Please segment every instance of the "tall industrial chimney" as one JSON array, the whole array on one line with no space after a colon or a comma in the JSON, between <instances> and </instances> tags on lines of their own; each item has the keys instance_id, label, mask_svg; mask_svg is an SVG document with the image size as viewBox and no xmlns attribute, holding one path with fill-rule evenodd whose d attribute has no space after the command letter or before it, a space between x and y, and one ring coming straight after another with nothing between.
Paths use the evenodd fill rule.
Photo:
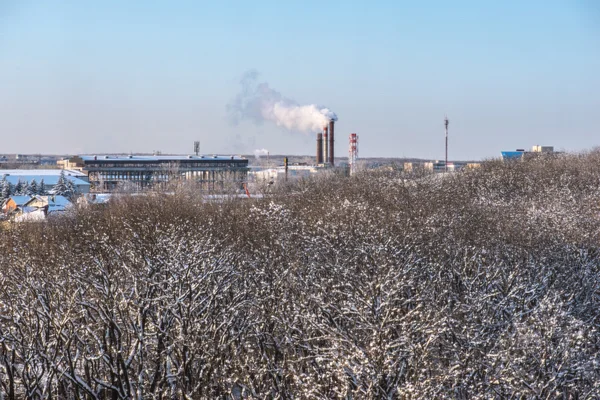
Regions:
<instances>
[{"instance_id":1,"label":"tall industrial chimney","mask_svg":"<svg viewBox=\"0 0 600 400\"><path fill-rule=\"evenodd\" d=\"M329 162L331 166L334 166L334 122L332 119L329 124Z\"/></svg>"},{"instance_id":2,"label":"tall industrial chimney","mask_svg":"<svg viewBox=\"0 0 600 400\"><path fill-rule=\"evenodd\" d=\"M323 164L323 134L318 132L317 137L316 158L316 164Z\"/></svg>"},{"instance_id":3,"label":"tall industrial chimney","mask_svg":"<svg viewBox=\"0 0 600 400\"><path fill-rule=\"evenodd\" d=\"M330 163L329 162L329 154L328 147L329 149L328 134L328 126L323 127L323 162L326 164Z\"/></svg>"}]
</instances>

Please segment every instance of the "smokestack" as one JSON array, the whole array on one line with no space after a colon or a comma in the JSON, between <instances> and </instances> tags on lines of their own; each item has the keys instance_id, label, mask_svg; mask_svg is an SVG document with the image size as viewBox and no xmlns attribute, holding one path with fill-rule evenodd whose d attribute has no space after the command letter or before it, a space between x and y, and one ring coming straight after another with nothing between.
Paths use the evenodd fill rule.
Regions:
<instances>
[{"instance_id":1,"label":"smokestack","mask_svg":"<svg viewBox=\"0 0 600 400\"><path fill-rule=\"evenodd\" d=\"M334 166L334 120L330 120L329 125L329 161L331 166Z\"/></svg>"},{"instance_id":2,"label":"smokestack","mask_svg":"<svg viewBox=\"0 0 600 400\"><path fill-rule=\"evenodd\" d=\"M284 162L285 178L286 183L288 180L288 157L284 157Z\"/></svg>"},{"instance_id":3,"label":"smokestack","mask_svg":"<svg viewBox=\"0 0 600 400\"><path fill-rule=\"evenodd\" d=\"M328 147L329 149L328 136L328 126L325 126L323 129L323 162L326 164L330 163L329 162L329 154Z\"/></svg>"},{"instance_id":4,"label":"smokestack","mask_svg":"<svg viewBox=\"0 0 600 400\"><path fill-rule=\"evenodd\" d=\"M316 164L322 164L323 162L323 134L318 132L317 137L316 160Z\"/></svg>"}]
</instances>

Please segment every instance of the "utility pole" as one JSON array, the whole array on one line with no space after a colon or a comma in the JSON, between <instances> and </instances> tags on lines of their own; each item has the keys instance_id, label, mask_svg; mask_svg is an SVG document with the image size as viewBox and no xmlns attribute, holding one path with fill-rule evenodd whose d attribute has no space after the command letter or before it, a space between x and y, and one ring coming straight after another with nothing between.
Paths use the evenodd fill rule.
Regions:
<instances>
[{"instance_id":1,"label":"utility pole","mask_svg":"<svg viewBox=\"0 0 600 400\"><path fill-rule=\"evenodd\" d=\"M349 156L348 158L350 167L349 172L350 175L354 175L357 170L358 148L358 135L355 133L351 133L349 136Z\"/></svg>"},{"instance_id":2,"label":"utility pole","mask_svg":"<svg viewBox=\"0 0 600 400\"><path fill-rule=\"evenodd\" d=\"M446 114L444 122L445 124L445 172L448 172L448 129L449 121L447 116Z\"/></svg>"}]
</instances>

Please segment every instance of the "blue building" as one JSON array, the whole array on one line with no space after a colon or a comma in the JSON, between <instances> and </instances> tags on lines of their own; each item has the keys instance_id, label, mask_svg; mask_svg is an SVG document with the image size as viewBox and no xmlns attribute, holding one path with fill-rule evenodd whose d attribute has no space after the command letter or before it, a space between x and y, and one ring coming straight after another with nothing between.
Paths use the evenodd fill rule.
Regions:
<instances>
[{"instance_id":1,"label":"blue building","mask_svg":"<svg viewBox=\"0 0 600 400\"><path fill-rule=\"evenodd\" d=\"M504 160L522 160L526 152L523 150L516 150L514 151L503 151L501 152L503 161Z\"/></svg>"},{"instance_id":2,"label":"blue building","mask_svg":"<svg viewBox=\"0 0 600 400\"><path fill-rule=\"evenodd\" d=\"M57 183L62 172L65 178L71 181L77 193L88 193L90 190L90 184L86 175L78 171L54 169L14 169L12 170L0 170L0 180L5 179L13 186L20 182L28 185L35 180L38 185L43 181L46 191L51 192Z\"/></svg>"}]
</instances>

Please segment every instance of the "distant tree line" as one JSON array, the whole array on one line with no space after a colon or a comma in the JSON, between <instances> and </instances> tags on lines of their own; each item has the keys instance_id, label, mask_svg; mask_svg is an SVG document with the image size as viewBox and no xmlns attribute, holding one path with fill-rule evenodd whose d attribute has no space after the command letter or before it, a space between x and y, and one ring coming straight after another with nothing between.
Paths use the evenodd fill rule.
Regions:
<instances>
[{"instance_id":1,"label":"distant tree line","mask_svg":"<svg viewBox=\"0 0 600 400\"><path fill-rule=\"evenodd\" d=\"M119 198L107 207L82 209L47 223L12 225L3 232L0 244L0 385L4 398L157 399L251 398L256 399L583 399L600 397L600 152L593 152L516 162L488 161L479 168L444 176L393 171L298 181L276 188L270 197L256 200L209 202L189 190Z\"/></svg>"}]
</instances>

